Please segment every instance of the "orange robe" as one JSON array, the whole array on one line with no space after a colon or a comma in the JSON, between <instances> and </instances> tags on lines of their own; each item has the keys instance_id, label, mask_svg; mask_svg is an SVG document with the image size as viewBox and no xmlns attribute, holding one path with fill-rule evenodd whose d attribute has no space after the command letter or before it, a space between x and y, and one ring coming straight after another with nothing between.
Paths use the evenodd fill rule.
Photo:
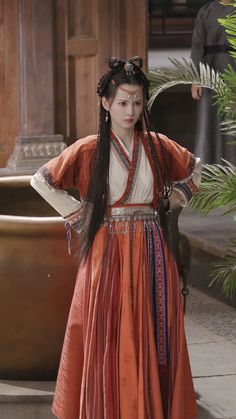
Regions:
<instances>
[{"instance_id":1,"label":"orange robe","mask_svg":"<svg viewBox=\"0 0 236 419\"><path fill-rule=\"evenodd\" d=\"M166 245L158 221L147 221L119 222L111 224L105 222L97 233L86 260L80 265L66 330L53 405L53 413L61 419L193 419L196 415L196 404L184 331L183 314L177 267L172 253ZM55 159L51 161L41 170L46 182L53 188L65 189L72 186L78 188L82 198L85 198L91 171L91 157L96 144L96 136L90 136L76 142ZM194 158L188 151L164 136L160 136L162 147L166 150L169 175L173 181L194 189L191 179L191 175L194 165ZM122 199L111 207L138 204L129 201L132 188L133 176L129 176L126 189ZM145 137L139 139L153 171L153 164ZM155 203L157 192L157 182L153 174L153 202ZM157 152L161 162L160 144L154 139ZM134 170L135 160L126 170Z\"/></svg>"}]
</instances>

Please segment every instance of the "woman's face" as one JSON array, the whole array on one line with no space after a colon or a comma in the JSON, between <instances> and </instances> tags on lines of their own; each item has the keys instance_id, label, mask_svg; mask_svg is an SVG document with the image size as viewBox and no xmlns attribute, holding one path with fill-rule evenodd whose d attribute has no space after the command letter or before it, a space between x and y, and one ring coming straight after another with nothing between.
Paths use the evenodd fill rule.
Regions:
<instances>
[{"instance_id":1,"label":"woman's face","mask_svg":"<svg viewBox=\"0 0 236 419\"><path fill-rule=\"evenodd\" d=\"M126 84L122 84L117 88L116 93L113 99L108 99L104 97L102 101L104 108L109 111L111 120L111 126L114 131L118 133L122 130L129 130L133 128L138 120L142 112L143 108L143 91L142 86Z\"/></svg>"}]
</instances>

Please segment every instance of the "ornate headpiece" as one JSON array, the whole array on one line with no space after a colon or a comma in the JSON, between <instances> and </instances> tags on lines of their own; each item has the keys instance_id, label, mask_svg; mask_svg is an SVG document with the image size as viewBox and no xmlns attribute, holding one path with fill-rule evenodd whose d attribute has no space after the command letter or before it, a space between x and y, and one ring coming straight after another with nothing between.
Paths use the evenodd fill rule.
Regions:
<instances>
[{"instance_id":1,"label":"ornate headpiece","mask_svg":"<svg viewBox=\"0 0 236 419\"><path fill-rule=\"evenodd\" d=\"M141 69L143 65L143 60L142 58L138 56L134 56L134 57L124 60L120 60L115 57L111 57L108 64L111 70L121 69L123 67L125 70L127 75L135 74L135 70Z\"/></svg>"},{"instance_id":2,"label":"ornate headpiece","mask_svg":"<svg viewBox=\"0 0 236 419\"><path fill-rule=\"evenodd\" d=\"M146 96L148 98L148 89L149 83L145 75L141 69L143 65L143 59L137 55L133 57L125 60L121 60L115 57L110 57L108 64L110 71L105 74L100 80L97 88L97 92L98 96L102 97L108 86L110 82L116 85L116 81L112 78L120 71L124 70L127 76L132 76L132 75L136 76L139 81L145 86Z\"/></svg>"}]
</instances>

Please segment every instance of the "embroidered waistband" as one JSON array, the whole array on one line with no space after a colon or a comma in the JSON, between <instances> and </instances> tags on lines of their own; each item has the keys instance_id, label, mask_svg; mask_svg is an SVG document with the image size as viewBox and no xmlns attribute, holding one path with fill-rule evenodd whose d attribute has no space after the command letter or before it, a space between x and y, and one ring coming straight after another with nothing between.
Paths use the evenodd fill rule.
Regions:
<instances>
[{"instance_id":1,"label":"embroidered waistband","mask_svg":"<svg viewBox=\"0 0 236 419\"><path fill-rule=\"evenodd\" d=\"M148 206L135 206L115 207L111 207L107 209L106 215L104 219L104 222L124 222L135 221L150 220L157 219L158 217L158 212L150 205L146 205Z\"/></svg>"},{"instance_id":2,"label":"embroidered waistband","mask_svg":"<svg viewBox=\"0 0 236 419\"><path fill-rule=\"evenodd\" d=\"M107 211L107 215L110 216L114 216L131 215L136 216L134 215L153 214L157 214L157 212L153 209L152 205L141 205L143 206L135 205L134 206L114 207L108 207Z\"/></svg>"}]
</instances>

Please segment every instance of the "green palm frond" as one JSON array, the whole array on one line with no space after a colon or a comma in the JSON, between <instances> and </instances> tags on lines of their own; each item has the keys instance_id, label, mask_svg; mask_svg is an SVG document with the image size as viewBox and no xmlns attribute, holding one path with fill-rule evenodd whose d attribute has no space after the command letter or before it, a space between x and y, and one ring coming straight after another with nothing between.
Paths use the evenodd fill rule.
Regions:
<instances>
[{"instance_id":1,"label":"green palm frond","mask_svg":"<svg viewBox=\"0 0 236 419\"><path fill-rule=\"evenodd\" d=\"M228 34L236 37L236 14L234 10L232 13L228 15L224 18L219 18L218 20L222 26L226 29L226 33ZM236 7L235 4L234 7Z\"/></svg>"},{"instance_id":2,"label":"green palm frond","mask_svg":"<svg viewBox=\"0 0 236 419\"><path fill-rule=\"evenodd\" d=\"M225 28L227 35L228 41L232 48L234 50L230 51L230 53L233 58L236 58L236 11L233 11L232 13L224 18L222 18L218 19L219 23ZM236 9L236 1L233 1L232 4Z\"/></svg>"},{"instance_id":3,"label":"green palm frond","mask_svg":"<svg viewBox=\"0 0 236 419\"><path fill-rule=\"evenodd\" d=\"M225 83L225 88L223 92L222 93L224 94L218 94L218 92L215 93L217 93L216 98L216 103L218 104L219 112L223 114L227 114L227 120L234 119L236 124L236 73L234 69L233 69L231 65L228 65L228 66L224 72L221 76L222 79Z\"/></svg>"},{"instance_id":4,"label":"green palm frond","mask_svg":"<svg viewBox=\"0 0 236 419\"><path fill-rule=\"evenodd\" d=\"M210 286L214 284L221 284L224 294L228 296L232 297L236 290L236 240L232 240L229 246L225 257L214 264L214 268L210 275L213 279L209 285Z\"/></svg>"},{"instance_id":5,"label":"green palm frond","mask_svg":"<svg viewBox=\"0 0 236 419\"><path fill-rule=\"evenodd\" d=\"M236 192L234 192L236 185L236 167L228 163L226 168L224 165L224 172L218 167L211 166L211 171L208 166L204 167L202 187L206 187L205 203L203 198L200 203L197 203L199 197L196 197L196 205L206 209L207 213L211 210L212 204L209 192L211 180L216 180L215 184L217 191L217 202L212 206L216 207L218 201L218 207L228 205L228 209L224 213L236 213ZM224 91L223 95L218 95L217 101L220 113L226 113L227 117L221 125L221 129L232 135L236 135L236 71L229 65L222 76L222 80L225 82L227 87ZM236 240L232 240L228 248L226 256L215 264L214 269L211 274L212 280L210 285L217 284L221 284L225 295L232 297L236 290ZM223 19L218 19L221 24L225 27L228 41L232 48L231 55L236 60L236 10L234 10L230 15ZM236 0L231 3L236 8ZM222 191L219 190L222 181ZM226 181L225 175L228 176L228 180ZM215 170L217 173L214 179ZM236 221L236 215L233 220Z\"/></svg>"},{"instance_id":6,"label":"green palm frond","mask_svg":"<svg viewBox=\"0 0 236 419\"><path fill-rule=\"evenodd\" d=\"M151 108L158 95L165 90L171 87L181 84L190 84L190 85L194 83L211 89L221 94L225 92L227 88L226 84L218 72L211 68L206 64L200 63L199 71L192 60L188 61L182 57L182 62L176 59L168 58L173 65L173 67L165 67L158 69L150 70L148 74L148 78L150 82L150 90L151 96L148 104L149 108Z\"/></svg>"},{"instance_id":7,"label":"green palm frond","mask_svg":"<svg viewBox=\"0 0 236 419\"><path fill-rule=\"evenodd\" d=\"M148 105L150 109L160 93L169 88L181 84L197 84L215 91L215 101L218 105L220 114L222 114L225 125L223 128L226 133L231 135L235 133L236 117L236 74L233 68L229 66L223 75L211 68L206 64L200 63L198 70L192 60L188 61L184 58L180 61L176 59L169 59L173 66L152 70L148 73L148 78L150 82L150 92L151 96Z\"/></svg>"},{"instance_id":8,"label":"green palm frond","mask_svg":"<svg viewBox=\"0 0 236 419\"><path fill-rule=\"evenodd\" d=\"M229 119L224 121L219 125L221 126L221 130L224 134L232 136L236 135L236 120L232 119ZM236 144L236 140L232 140L227 144Z\"/></svg>"},{"instance_id":9,"label":"green palm frond","mask_svg":"<svg viewBox=\"0 0 236 419\"><path fill-rule=\"evenodd\" d=\"M212 210L225 207L223 214L236 213L236 166L222 159L225 165L216 164L212 165L207 164L203 166L202 177L202 181L198 192L192 199L190 203L191 207L199 211L202 215L206 215Z\"/></svg>"}]
</instances>

